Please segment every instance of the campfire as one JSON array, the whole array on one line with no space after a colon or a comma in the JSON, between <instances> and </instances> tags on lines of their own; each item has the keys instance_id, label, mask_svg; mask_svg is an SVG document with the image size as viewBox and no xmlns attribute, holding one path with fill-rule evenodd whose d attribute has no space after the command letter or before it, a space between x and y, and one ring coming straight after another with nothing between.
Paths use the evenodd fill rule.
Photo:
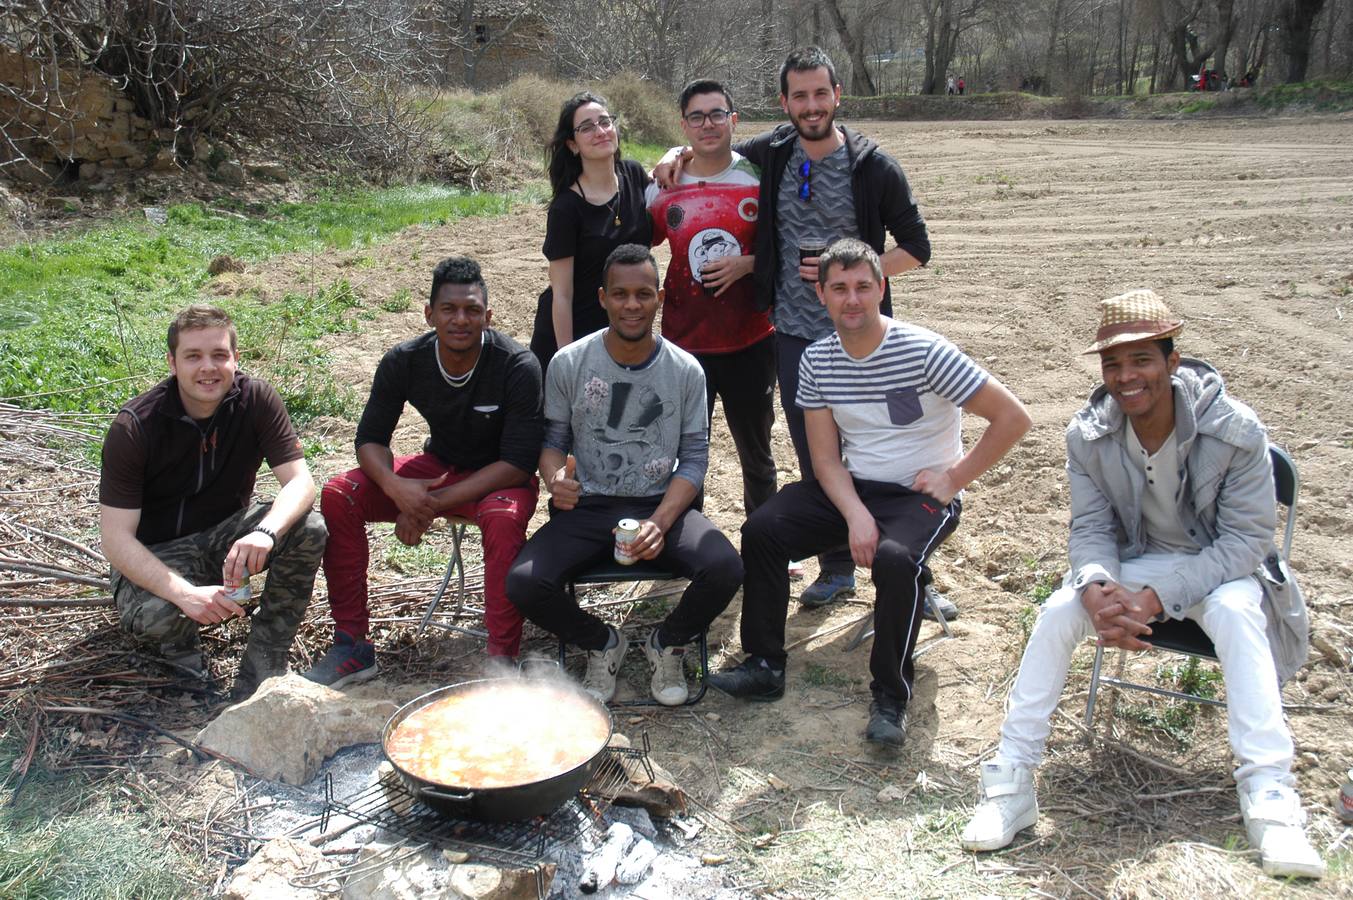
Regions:
<instances>
[{"instance_id":1,"label":"campfire","mask_svg":"<svg viewBox=\"0 0 1353 900\"><path fill-rule=\"evenodd\" d=\"M310 778L293 788L284 782L304 778L304 772L255 783L253 833L266 843L226 886L225 897L275 897L274 890L305 891L305 896L382 897L448 892L451 897L535 897L712 895L720 891L720 876L689 849L704 825L690 814L684 793L653 760L647 733L633 747L628 737L611 731L609 715L599 703L606 723L599 750L588 749L582 775L538 812L521 818L510 815L524 792L538 805L542 788L560 775L511 786L481 789L487 800L476 805L466 797L474 791L430 790L424 775L411 775L391 736L416 714L449 697L497 690L509 697L522 687L574 694L557 675L553 679L497 678L450 686L413 699L383 725L381 743L364 743L339 751ZM254 733L259 723L297 721L299 707L319 699L338 706L363 703L293 676L270 680L254 698L228 710L203 732L203 745L213 747L213 735ZM511 735L483 729L484 744L512 746ZM538 719L525 737L549 735ZM306 752L294 738L285 742Z\"/></svg>"}]
</instances>

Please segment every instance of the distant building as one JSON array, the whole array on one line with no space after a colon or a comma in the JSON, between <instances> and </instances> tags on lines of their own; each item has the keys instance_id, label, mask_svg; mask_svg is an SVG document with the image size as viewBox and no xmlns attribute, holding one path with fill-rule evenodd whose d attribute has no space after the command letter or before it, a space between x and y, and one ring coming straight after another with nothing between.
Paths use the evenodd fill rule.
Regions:
<instances>
[{"instance_id":1,"label":"distant building","mask_svg":"<svg viewBox=\"0 0 1353 900\"><path fill-rule=\"evenodd\" d=\"M548 8L544 0L453 0L425 7L424 16L447 42L449 49L445 63L444 84L481 89L495 87L524 74L549 74L552 36L545 19Z\"/></svg>"}]
</instances>

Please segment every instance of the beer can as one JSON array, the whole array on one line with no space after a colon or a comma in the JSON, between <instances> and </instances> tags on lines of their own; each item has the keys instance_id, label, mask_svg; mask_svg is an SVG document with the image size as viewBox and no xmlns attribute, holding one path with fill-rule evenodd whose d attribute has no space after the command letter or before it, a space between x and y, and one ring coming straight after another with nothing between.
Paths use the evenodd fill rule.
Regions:
<instances>
[{"instance_id":1,"label":"beer can","mask_svg":"<svg viewBox=\"0 0 1353 900\"><path fill-rule=\"evenodd\" d=\"M640 521L633 519L623 519L618 522L615 535L614 560L622 565L631 565L638 561L630 552L629 545L637 538L640 527Z\"/></svg>"},{"instance_id":2,"label":"beer can","mask_svg":"<svg viewBox=\"0 0 1353 900\"><path fill-rule=\"evenodd\" d=\"M238 604L242 604L248 602L251 598L251 588L249 580L246 578L237 583L232 583L228 582L224 585L225 589L225 598Z\"/></svg>"},{"instance_id":3,"label":"beer can","mask_svg":"<svg viewBox=\"0 0 1353 900\"><path fill-rule=\"evenodd\" d=\"M1341 820L1347 823L1353 823L1353 768L1347 772L1345 783L1341 786L1338 813Z\"/></svg>"}]
</instances>

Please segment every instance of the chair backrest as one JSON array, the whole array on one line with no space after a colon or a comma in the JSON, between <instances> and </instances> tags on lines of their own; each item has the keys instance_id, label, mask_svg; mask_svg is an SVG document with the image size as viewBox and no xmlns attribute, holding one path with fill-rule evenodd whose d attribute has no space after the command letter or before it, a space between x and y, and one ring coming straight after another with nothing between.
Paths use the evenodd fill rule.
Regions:
<instances>
[{"instance_id":1,"label":"chair backrest","mask_svg":"<svg viewBox=\"0 0 1353 900\"><path fill-rule=\"evenodd\" d=\"M1287 508L1287 518L1282 546L1284 560L1290 562L1290 554L1294 533L1300 484L1298 470L1292 458L1280 447L1270 444L1269 452L1273 468L1276 500Z\"/></svg>"}]
</instances>

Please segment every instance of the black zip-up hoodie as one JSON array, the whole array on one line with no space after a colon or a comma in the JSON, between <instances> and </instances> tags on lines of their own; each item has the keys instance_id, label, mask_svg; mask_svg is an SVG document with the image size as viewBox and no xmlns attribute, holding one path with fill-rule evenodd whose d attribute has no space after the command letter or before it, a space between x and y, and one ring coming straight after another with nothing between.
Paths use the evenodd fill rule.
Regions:
<instances>
[{"instance_id":1,"label":"black zip-up hoodie","mask_svg":"<svg viewBox=\"0 0 1353 900\"><path fill-rule=\"evenodd\" d=\"M281 399L269 384L238 371L231 387L210 419L198 422L184 411L176 379L171 377L130 401L115 418L104 441L100 486L100 504L142 511L136 536L143 544L151 545L205 530L244 508L250 503L258 469L265 458L272 467L304 457L303 452Z\"/></svg>"},{"instance_id":2,"label":"black zip-up hoodie","mask_svg":"<svg viewBox=\"0 0 1353 900\"><path fill-rule=\"evenodd\" d=\"M869 138L838 123L843 134L851 167L852 191L858 230L861 238L880 254L884 253L887 235L891 234L898 245L924 265L930 260L931 249L926 226L900 165ZM775 223L780 184L787 163L792 153L797 132L792 124L785 123L752 139L735 144L733 149L760 167L760 211L755 246L756 258L754 272L758 307L766 310L773 306L779 262ZM890 293L886 281L882 312L891 316Z\"/></svg>"}]
</instances>

